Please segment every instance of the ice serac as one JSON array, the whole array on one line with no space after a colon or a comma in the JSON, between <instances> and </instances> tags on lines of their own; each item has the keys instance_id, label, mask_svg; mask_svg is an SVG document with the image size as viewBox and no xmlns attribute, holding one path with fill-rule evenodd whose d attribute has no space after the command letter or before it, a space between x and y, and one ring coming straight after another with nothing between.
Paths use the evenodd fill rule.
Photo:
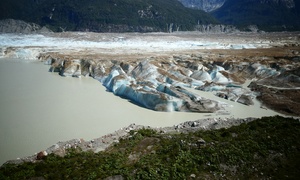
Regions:
<instances>
[{"instance_id":1,"label":"ice serac","mask_svg":"<svg viewBox=\"0 0 300 180\"><path fill-rule=\"evenodd\" d=\"M162 69L161 64L157 63L153 60L142 60L134 67L127 63L115 61L104 61L94 62L90 60L80 60L76 59L72 60L66 60L56 59L49 59L51 66L50 71L55 71L64 76L80 77L80 75L89 75L97 79L110 91L116 95L127 99L146 108L157 111L173 111L196 112L214 112L223 108L219 102L207 99L194 94L183 88L186 87L203 85L203 82L192 78L181 73L184 68L174 68L174 62L170 62L169 71ZM188 70L185 70L189 75Z\"/></svg>"},{"instance_id":2,"label":"ice serac","mask_svg":"<svg viewBox=\"0 0 300 180\"><path fill-rule=\"evenodd\" d=\"M68 61L64 61L63 63L61 72L60 72L62 76L66 76L79 77L81 76L81 60L75 59L76 60Z\"/></svg>"},{"instance_id":3,"label":"ice serac","mask_svg":"<svg viewBox=\"0 0 300 180\"><path fill-rule=\"evenodd\" d=\"M218 84L229 84L227 83L231 82L231 80L224 76L221 72L226 70L222 67L216 65L213 69L210 74L212 81Z\"/></svg>"},{"instance_id":4,"label":"ice serac","mask_svg":"<svg viewBox=\"0 0 300 180\"><path fill-rule=\"evenodd\" d=\"M212 79L210 75L207 71L203 70L199 71L194 71L194 73L190 76L193 78L198 80L210 82Z\"/></svg>"},{"instance_id":5,"label":"ice serac","mask_svg":"<svg viewBox=\"0 0 300 180\"><path fill-rule=\"evenodd\" d=\"M137 65L129 74L129 77L121 68L113 68L111 72L108 76L104 82L104 85L115 94L129 99L136 103L141 105L149 109L160 111L181 111L204 112L213 112L221 108L217 102L213 102L202 98L192 94L185 90L179 86L175 87L167 81L174 83L174 81L170 81L170 78L160 73L158 69L160 68L150 63L152 61L144 60Z\"/></svg>"}]
</instances>

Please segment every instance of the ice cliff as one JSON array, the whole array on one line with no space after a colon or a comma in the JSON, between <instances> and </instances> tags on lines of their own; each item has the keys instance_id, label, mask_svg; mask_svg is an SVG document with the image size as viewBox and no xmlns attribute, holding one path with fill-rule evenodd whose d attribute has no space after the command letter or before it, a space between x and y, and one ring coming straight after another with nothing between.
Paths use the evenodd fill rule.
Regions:
<instances>
[{"instance_id":1,"label":"ice cliff","mask_svg":"<svg viewBox=\"0 0 300 180\"><path fill-rule=\"evenodd\" d=\"M184 75L179 71L188 71L184 68L174 69L174 64L169 64L170 71L167 71L162 68L163 64L159 63L157 65L155 60L148 59L139 61L134 68L129 68L133 65L124 62L106 61L98 62L83 60L64 60L48 57L46 64L51 64L50 71L57 72L63 76L69 76L78 77L82 75L89 75L100 81L107 89L116 95L127 99L146 108L158 111L174 111L197 112L215 112L223 108L223 104L216 101L207 99L199 96L188 91L183 87L189 87L203 85L203 82Z\"/></svg>"},{"instance_id":2,"label":"ice cliff","mask_svg":"<svg viewBox=\"0 0 300 180\"><path fill-rule=\"evenodd\" d=\"M154 58L144 59L131 62L107 60L101 61L78 59L69 60L57 59L50 56L46 57L46 63L51 65L50 71L58 72L63 76L71 76L75 77L86 76L91 76L98 80L110 91L116 95L128 99L134 103L149 109L157 111L173 111L196 112L215 112L224 109L225 103L205 98L193 93L189 91L189 87L204 91L211 91L217 96L247 105L253 105L253 100L257 94L242 86L246 79L262 79L279 76L281 72L264 64L248 62L239 62L241 63L229 62L223 63L222 66L217 62L211 62L195 60L195 58L201 59L201 57L194 57L186 55L179 57L175 56L158 60Z\"/></svg>"},{"instance_id":3,"label":"ice cliff","mask_svg":"<svg viewBox=\"0 0 300 180\"><path fill-rule=\"evenodd\" d=\"M200 97L184 89L183 86L190 86L190 84L180 82L180 80L176 80L176 75L170 76L159 67L155 66L153 60L143 60L137 64L137 66L131 71L125 72L120 65L113 65L113 66L110 72L107 76L100 78L100 81L104 83L102 84L115 94L119 96L124 97L146 108L158 111L180 111L203 112L215 112L223 107L217 102Z\"/></svg>"},{"instance_id":4,"label":"ice cliff","mask_svg":"<svg viewBox=\"0 0 300 180\"><path fill-rule=\"evenodd\" d=\"M294 50L291 57L277 56L272 57L267 55L247 54L243 57L238 53L250 53L249 49L290 46L298 48L298 44L293 42L295 38L288 36L287 40L283 41L276 37L276 41L265 38L259 39L260 34L239 34L242 38L232 39L232 35L219 35L213 38L208 35L204 38L202 33L178 33L176 37L172 34L121 34L101 34L79 33L65 33L45 35L25 35L21 37L16 34L0 34L0 58L12 58L31 59L43 61L50 66L49 72L57 72L62 76L70 76L75 77L90 76L98 80L110 91L116 95L127 99L148 109L159 111L215 112L221 112L226 104L223 99L203 97L201 91L210 91L215 95L222 98L247 105L253 105L253 100L259 93L251 91L243 84L248 80L255 81L264 85L268 83L270 87L274 84L287 84L291 87L298 86L299 80L299 74L295 66L298 62L298 51ZM202 90L191 93L193 89ZM187 51L186 55L181 51ZM178 38L181 36L189 38ZM270 51L266 49L261 52ZM235 49L242 49L240 52ZM229 55L231 53L236 55Z\"/></svg>"}]
</instances>

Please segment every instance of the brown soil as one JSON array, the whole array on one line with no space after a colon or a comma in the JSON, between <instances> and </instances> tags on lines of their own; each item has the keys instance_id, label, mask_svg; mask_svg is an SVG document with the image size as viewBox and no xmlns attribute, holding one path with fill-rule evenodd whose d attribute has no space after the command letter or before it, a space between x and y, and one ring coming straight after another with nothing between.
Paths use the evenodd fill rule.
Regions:
<instances>
[{"instance_id":1,"label":"brown soil","mask_svg":"<svg viewBox=\"0 0 300 180\"><path fill-rule=\"evenodd\" d=\"M252 89L260 93L258 97L259 100L263 102L263 105L269 108L279 112L287 115L300 116L300 89L281 89L271 88L259 85L253 85L252 83Z\"/></svg>"}]
</instances>

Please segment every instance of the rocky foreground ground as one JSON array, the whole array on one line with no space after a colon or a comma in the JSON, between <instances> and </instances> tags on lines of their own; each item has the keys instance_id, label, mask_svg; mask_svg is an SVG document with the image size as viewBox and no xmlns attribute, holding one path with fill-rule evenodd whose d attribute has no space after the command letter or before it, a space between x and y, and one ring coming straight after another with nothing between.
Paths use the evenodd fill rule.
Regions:
<instances>
[{"instance_id":1,"label":"rocky foreground ground","mask_svg":"<svg viewBox=\"0 0 300 180\"><path fill-rule=\"evenodd\" d=\"M159 33L141 34L106 34L84 33L68 33L37 35L28 35L24 36L25 41L21 41L19 35L1 35L1 40L9 38L10 42L2 41L1 47L2 57L33 59L43 61L50 66L49 71L58 73L63 76L79 77L84 76L90 76L98 80L114 94L126 98L140 106L159 111L210 112L217 112L225 109L226 104L192 93L187 89L192 88L204 91L210 91L215 95L229 100L251 106L256 97L260 100L263 108L269 108L281 113L291 116L300 116L300 63L300 33L259 33L221 34L204 34L191 32L168 34ZM78 138L67 142L61 142L31 157L18 160L13 162L32 161L50 153L64 154L65 149L78 146L85 150L91 149L96 152L104 149L121 137L127 135L130 130L141 128L141 126L131 125L126 128L100 138L87 142ZM232 124L238 124L252 119L211 119L188 122L173 127L160 129L160 131L180 131L191 130L195 127L219 126L226 127ZM245 82L250 82L249 88L244 87Z\"/></svg>"},{"instance_id":2,"label":"rocky foreground ground","mask_svg":"<svg viewBox=\"0 0 300 180\"><path fill-rule=\"evenodd\" d=\"M142 129L150 129L154 130L159 133L163 134L174 133L181 133L194 132L200 130L211 130L215 129L226 128L239 125L243 123L247 123L256 119L254 118L241 119L217 118L209 118L195 121L189 121L170 127L166 127L154 128L149 126L145 126L133 124L101 137L93 139L89 141L85 141L84 139L74 139L67 141L57 143L42 151L31 156L21 158L14 160L7 161L5 164L19 164L25 162L34 162L38 161L42 159L46 156L50 154L54 154L63 157L67 154L69 149L75 149L79 148L83 151L88 151L97 152L102 151L106 149L115 143L118 143L120 139L130 136L131 132L136 131Z\"/></svg>"}]
</instances>

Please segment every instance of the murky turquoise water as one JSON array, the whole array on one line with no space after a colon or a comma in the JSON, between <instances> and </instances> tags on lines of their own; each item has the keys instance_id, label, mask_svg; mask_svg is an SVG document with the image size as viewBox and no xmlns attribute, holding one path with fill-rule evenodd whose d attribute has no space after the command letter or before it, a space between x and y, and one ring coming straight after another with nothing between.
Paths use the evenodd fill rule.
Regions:
<instances>
[{"instance_id":1,"label":"murky turquoise water","mask_svg":"<svg viewBox=\"0 0 300 180\"><path fill-rule=\"evenodd\" d=\"M212 117L211 114L188 113L178 112L157 112L136 106L126 100L116 96L109 92L97 81L91 78L80 78L62 77L55 73L48 72L49 67L39 62L32 62L21 60L6 59L0 61L0 165L7 160L30 155L45 149L58 142L68 140L75 138L83 138L87 140L93 139L109 133L133 123L155 127L164 126L171 126L186 121L194 120L206 117ZM242 105L237 105L238 108L228 108L237 117L256 117L272 115L275 113L266 110L252 109L249 112L249 107ZM211 96L206 93L205 96ZM237 109L240 107L244 109Z\"/></svg>"}]
</instances>

